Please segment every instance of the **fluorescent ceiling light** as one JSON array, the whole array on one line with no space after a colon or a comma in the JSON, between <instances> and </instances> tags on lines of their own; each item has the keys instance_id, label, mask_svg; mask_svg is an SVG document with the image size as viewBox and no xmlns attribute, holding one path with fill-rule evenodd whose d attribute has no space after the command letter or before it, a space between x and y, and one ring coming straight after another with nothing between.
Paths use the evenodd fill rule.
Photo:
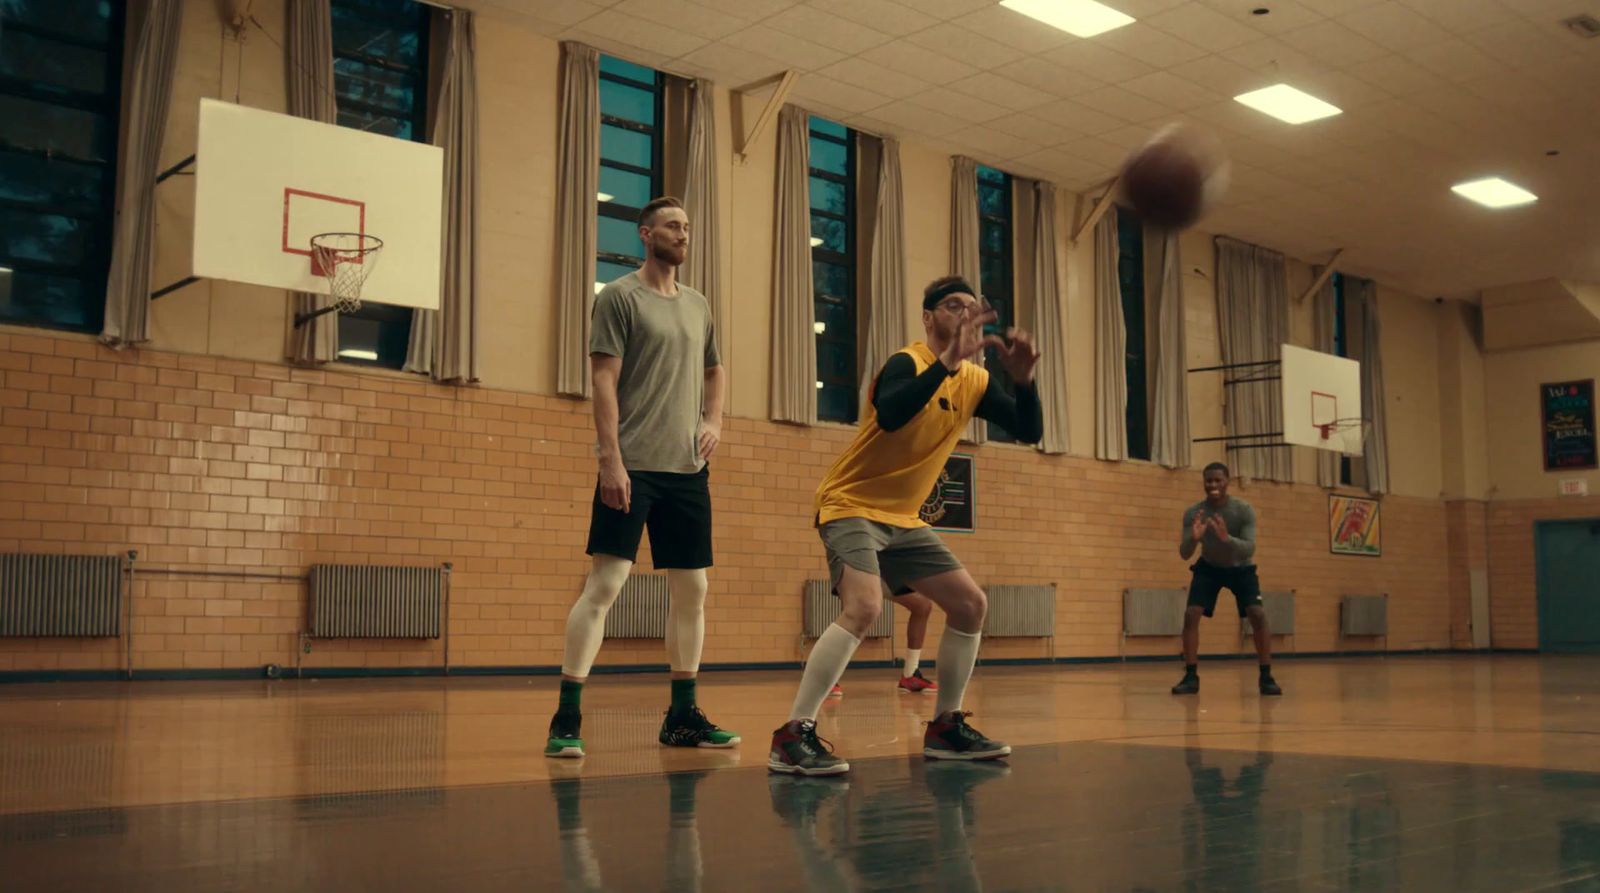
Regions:
<instances>
[{"instance_id":1,"label":"fluorescent ceiling light","mask_svg":"<svg viewBox=\"0 0 1600 893\"><path fill-rule=\"evenodd\" d=\"M816 247L821 245L825 242L821 237L810 237L810 247Z\"/></svg>"},{"instance_id":2,"label":"fluorescent ceiling light","mask_svg":"<svg viewBox=\"0 0 1600 893\"><path fill-rule=\"evenodd\" d=\"M1492 208L1502 208L1523 205L1537 201L1538 196L1499 177L1490 177L1452 185L1452 191L1479 204Z\"/></svg>"},{"instance_id":3,"label":"fluorescent ceiling light","mask_svg":"<svg viewBox=\"0 0 1600 893\"><path fill-rule=\"evenodd\" d=\"M609 202L613 200L614 196L603 192L598 192L597 195L598 201L603 202Z\"/></svg>"},{"instance_id":4,"label":"fluorescent ceiling light","mask_svg":"<svg viewBox=\"0 0 1600 893\"><path fill-rule=\"evenodd\" d=\"M597 296L604 288L606 283L598 282L598 281L594 283L594 292Z\"/></svg>"},{"instance_id":5,"label":"fluorescent ceiling light","mask_svg":"<svg viewBox=\"0 0 1600 893\"><path fill-rule=\"evenodd\" d=\"M375 351L346 348L338 351L338 356L347 358L374 361L378 360L378 353Z\"/></svg>"},{"instance_id":6,"label":"fluorescent ceiling light","mask_svg":"<svg viewBox=\"0 0 1600 893\"><path fill-rule=\"evenodd\" d=\"M1001 5L1014 11L1081 38L1088 38L1133 23L1135 19L1119 11L1094 0L1001 0Z\"/></svg>"},{"instance_id":7,"label":"fluorescent ceiling light","mask_svg":"<svg viewBox=\"0 0 1600 893\"><path fill-rule=\"evenodd\" d=\"M1340 114L1342 110L1335 106L1288 85L1280 83L1272 86L1236 96L1236 101L1290 124L1300 124Z\"/></svg>"},{"instance_id":8,"label":"fluorescent ceiling light","mask_svg":"<svg viewBox=\"0 0 1600 893\"><path fill-rule=\"evenodd\" d=\"M823 334L826 330L826 323L821 321L816 321L814 324L814 332L817 334Z\"/></svg>"},{"instance_id":9,"label":"fluorescent ceiling light","mask_svg":"<svg viewBox=\"0 0 1600 893\"><path fill-rule=\"evenodd\" d=\"M815 382L816 389L824 389L824 383L819 380Z\"/></svg>"}]
</instances>

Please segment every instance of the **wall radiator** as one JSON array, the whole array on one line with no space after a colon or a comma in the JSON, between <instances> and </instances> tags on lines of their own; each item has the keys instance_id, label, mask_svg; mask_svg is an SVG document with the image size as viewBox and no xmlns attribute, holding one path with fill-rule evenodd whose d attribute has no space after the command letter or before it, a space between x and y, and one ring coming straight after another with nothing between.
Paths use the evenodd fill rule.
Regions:
<instances>
[{"instance_id":1,"label":"wall radiator","mask_svg":"<svg viewBox=\"0 0 1600 893\"><path fill-rule=\"evenodd\" d=\"M1180 589L1129 589L1124 592L1123 615L1125 636L1174 636L1182 634L1187 591Z\"/></svg>"},{"instance_id":2,"label":"wall radiator","mask_svg":"<svg viewBox=\"0 0 1600 893\"><path fill-rule=\"evenodd\" d=\"M664 639L666 630L669 607L669 587L667 574L630 574L617 599L605 617L604 634L607 638Z\"/></svg>"},{"instance_id":3,"label":"wall radiator","mask_svg":"<svg viewBox=\"0 0 1600 893\"><path fill-rule=\"evenodd\" d=\"M1056 588L1054 584L1034 585L1014 585L1004 584L987 587L988 607L983 633L990 637L1053 637L1055 633Z\"/></svg>"},{"instance_id":4,"label":"wall radiator","mask_svg":"<svg viewBox=\"0 0 1600 893\"><path fill-rule=\"evenodd\" d=\"M0 554L0 637L114 637L120 634L123 599L122 585L123 559L117 555L54 555Z\"/></svg>"},{"instance_id":5,"label":"wall radiator","mask_svg":"<svg viewBox=\"0 0 1600 893\"><path fill-rule=\"evenodd\" d=\"M832 594L832 580L813 580L806 581L804 599L803 636L812 639L819 638L836 619L840 611L840 600ZM880 617L869 630L865 638L889 638L893 633L893 606L886 593Z\"/></svg>"},{"instance_id":6,"label":"wall radiator","mask_svg":"<svg viewBox=\"0 0 1600 893\"><path fill-rule=\"evenodd\" d=\"M1387 614L1387 595L1347 595L1342 598L1341 609L1341 634L1345 636L1386 636L1388 631Z\"/></svg>"},{"instance_id":7,"label":"wall radiator","mask_svg":"<svg viewBox=\"0 0 1600 893\"><path fill-rule=\"evenodd\" d=\"M346 565L312 565L309 576L310 608L310 636L318 638L439 638L446 572L440 567Z\"/></svg>"},{"instance_id":8,"label":"wall radiator","mask_svg":"<svg viewBox=\"0 0 1600 893\"><path fill-rule=\"evenodd\" d=\"M1263 609L1266 617L1268 628L1273 635L1291 635L1295 633L1295 595L1291 592L1262 592ZM1241 631L1244 636L1253 635L1253 630L1248 617L1242 619Z\"/></svg>"}]
</instances>

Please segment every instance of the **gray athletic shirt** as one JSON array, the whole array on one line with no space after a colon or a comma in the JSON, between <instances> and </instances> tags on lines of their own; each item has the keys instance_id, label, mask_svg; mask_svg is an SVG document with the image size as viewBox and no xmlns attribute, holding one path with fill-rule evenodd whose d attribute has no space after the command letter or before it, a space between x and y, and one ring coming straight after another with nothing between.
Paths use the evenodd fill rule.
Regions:
<instances>
[{"instance_id":1,"label":"gray athletic shirt","mask_svg":"<svg viewBox=\"0 0 1600 893\"><path fill-rule=\"evenodd\" d=\"M589 352L623 359L618 385L619 441L624 466L631 471L696 473L705 465L697 453L707 369L720 365L709 302L699 292L680 283L677 296L664 295L646 286L635 271L605 286L594 302Z\"/></svg>"},{"instance_id":2,"label":"gray athletic shirt","mask_svg":"<svg viewBox=\"0 0 1600 893\"><path fill-rule=\"evenodd\" d=\"M1230 541L1224 544L1209 530L1200 543L1200 558L1210 565L1223 568L1251 565L1255 550L1256 530L1256 516L1252 507L1242 499L1230 496L1220 510L1212 508L1206 500L1189 507L1183 515L1181 542L1185 548L1193 543L1191 528L1197 514L1220 515L1224 520Z\"/></svg>"}]
</instances>

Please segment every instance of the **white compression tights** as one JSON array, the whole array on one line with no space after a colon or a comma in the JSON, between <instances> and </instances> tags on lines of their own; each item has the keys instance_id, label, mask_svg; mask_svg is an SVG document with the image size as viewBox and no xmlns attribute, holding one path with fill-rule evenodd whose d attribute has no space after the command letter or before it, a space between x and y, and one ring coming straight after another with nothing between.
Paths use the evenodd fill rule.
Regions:
<instances>
[{"instance_id":1,"label":"white compression tights","mask_svg":"<svg viewBox=\"0 0 1600 893\"><path fill-rule=\"evenodd\" d=\"M612 556L595 556L593 568L567 619L565 653L562 668L563 675L580 679L587 678L603 641L605 617L618 596L632 568L632 562ZM700 663L704 636L704 605L707 589L707 578L705 569L689 570L668 570L670 603L665 642L671 668L675 672L696 672Z\"/></svg>"}]
</instances>

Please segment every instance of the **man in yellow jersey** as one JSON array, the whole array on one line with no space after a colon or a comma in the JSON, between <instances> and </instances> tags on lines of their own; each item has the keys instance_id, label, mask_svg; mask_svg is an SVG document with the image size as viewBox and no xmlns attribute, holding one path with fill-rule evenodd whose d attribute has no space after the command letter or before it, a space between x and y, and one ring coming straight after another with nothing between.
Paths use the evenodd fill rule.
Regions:
<instances>
[{"instance_id":1,"label":"man in yellow jersey","mask_svg":"<svg viewBox=\"0 0 1600 893\"><path fill-rule=\"evenodd\" d=\"M894 354L876 377L856 438L832 467L816 493L816 520L843 610L811 651L788 721L774 733L768 767L773 772L803 775L838 775L850 768L816 734L815 715L881 610L883 583L893 592L916 591L938 605L948 616L937 659L938 702L924 737L924 756L937 759L994 759L1010 754L1010 746L988 739L966 723L961 703L976 660L987 597L941 540L917 515L965 427L975 415L1003 426L1020 441L1034 444L1042 437L1043 419L1033 374L1039 355L1029 334L1013 327L1002 336L983 332L995 316L959 276L935 280L925 289L923 321L927 338ZM1016 386L1015 400L983 368L969 361L991 344Z\"/></svg>"}]
</instances>

